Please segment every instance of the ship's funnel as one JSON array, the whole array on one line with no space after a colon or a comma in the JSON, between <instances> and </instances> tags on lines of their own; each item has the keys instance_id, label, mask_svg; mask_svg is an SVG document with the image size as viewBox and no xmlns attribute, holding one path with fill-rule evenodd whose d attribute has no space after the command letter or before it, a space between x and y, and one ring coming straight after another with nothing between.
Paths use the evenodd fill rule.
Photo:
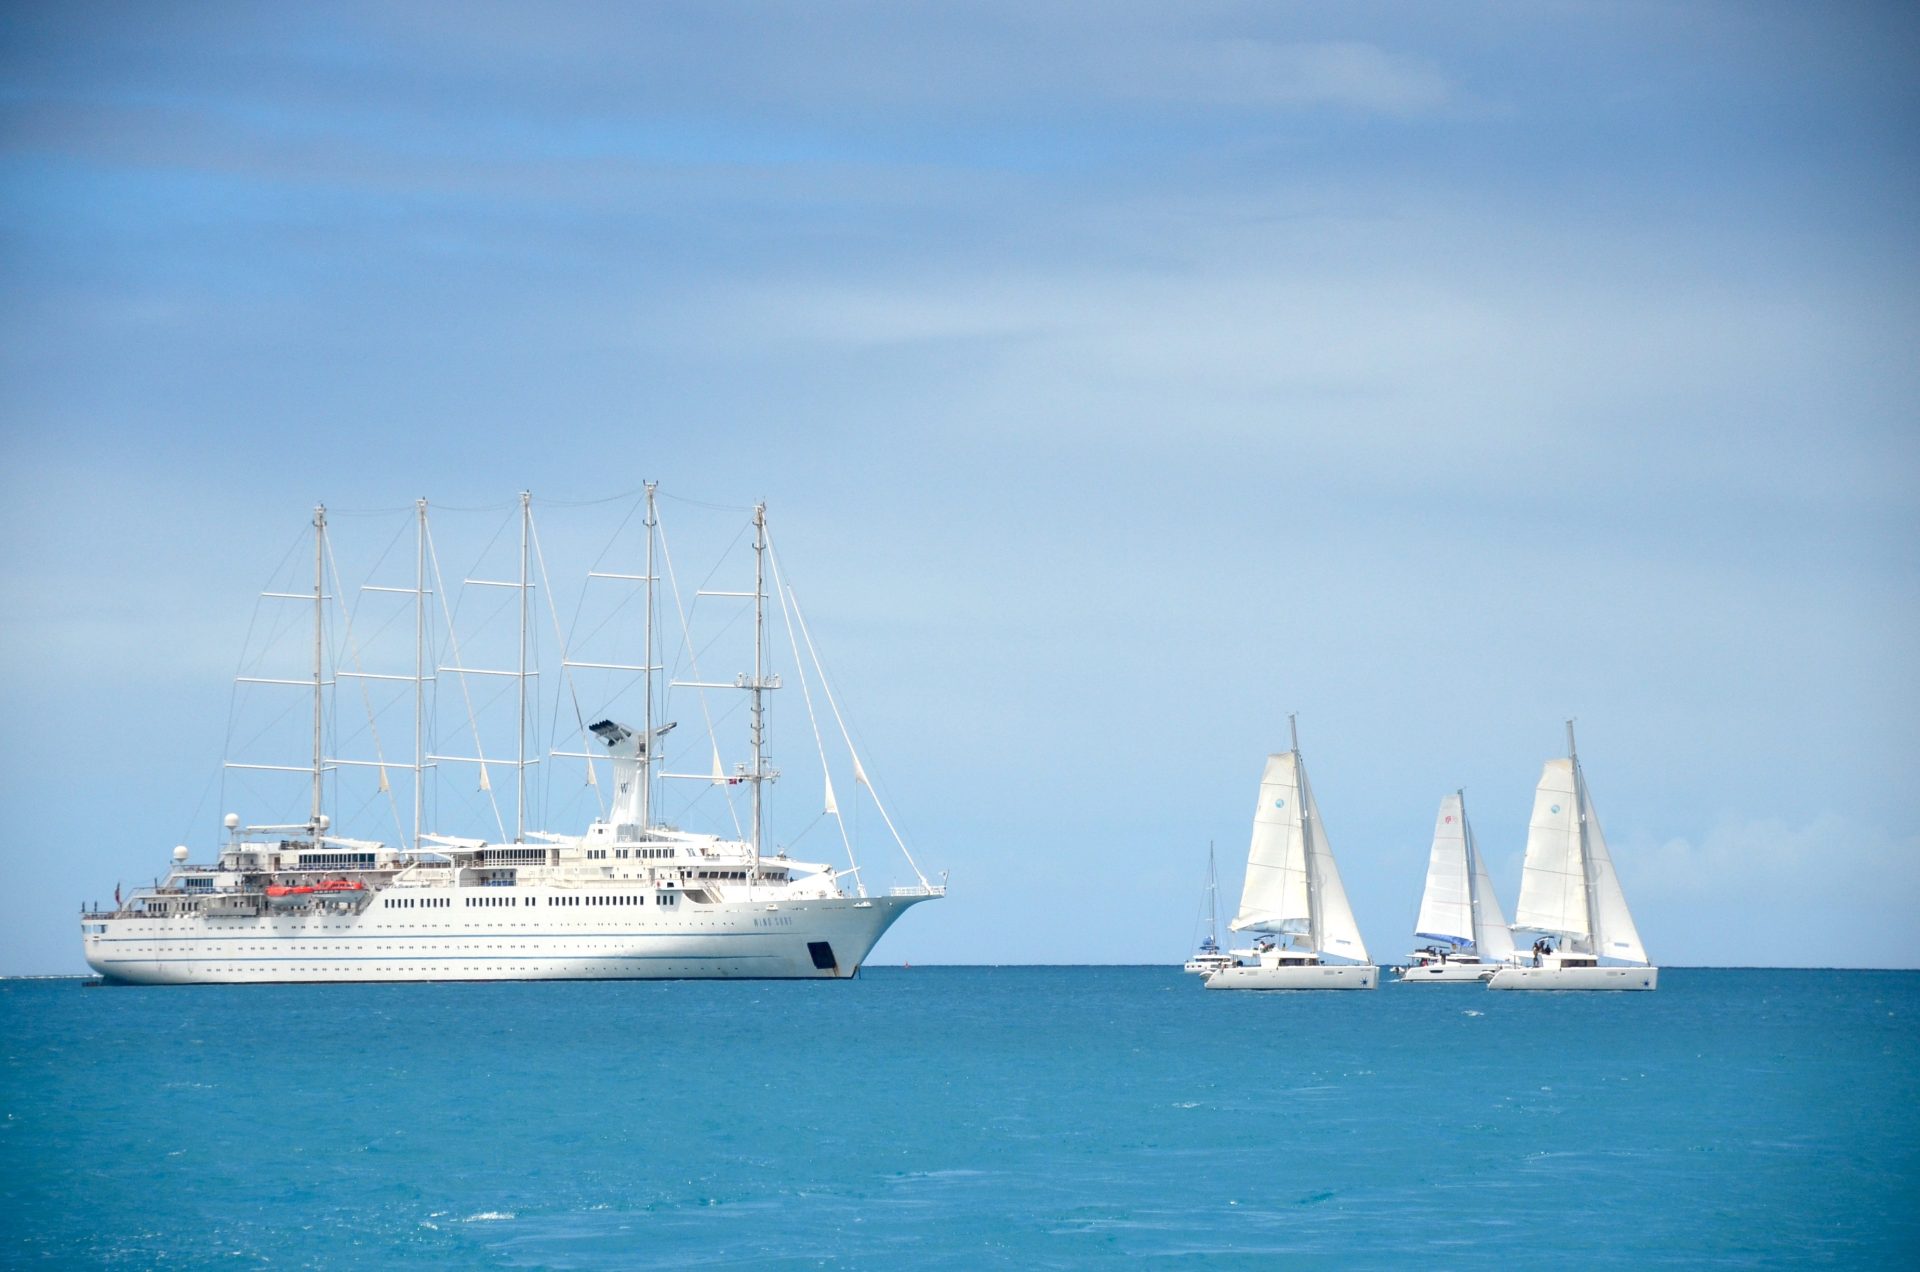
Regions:
<instances>
[{"instance_id":1,"label":"ship's funnel","mask_svg":"<svg viewBox=\"0 0 1920 1272\"><path fill-rule=\"evenodd\" d=\"M645 765L651 757L648 744L633 729L608 719L588 727L608 747L614 768L614 801L610 820L617 826L638 826L642 819L641 796ZM660 738L675 727L673 721L652 729L652 750L657 751Z\"/></svg>"}]
</instances>

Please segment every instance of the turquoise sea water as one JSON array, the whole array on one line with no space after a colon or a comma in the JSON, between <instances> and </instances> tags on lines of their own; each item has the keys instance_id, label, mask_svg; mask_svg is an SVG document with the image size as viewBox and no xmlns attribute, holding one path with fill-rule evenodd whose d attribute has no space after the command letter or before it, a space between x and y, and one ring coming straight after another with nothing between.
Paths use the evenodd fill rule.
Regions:
<instances>
[{"instance_id":1,"label":"turquoise sea water","mask_svg":"<svg viewBox=\"0 0 1920 1272\"><path fill-rule=\"evenodd\" d=\"M76 981L0 981L0 1262L8 1265L684 1267L1181 1265L1339 1267L1920 1265L1920 973L1666 970L1656 994L1492 994L1476 987L1386 986L1370 994L1219 994L1161 968L871 969L857 982L476 984L89 990Z\"/></svg>"}]
</instances>

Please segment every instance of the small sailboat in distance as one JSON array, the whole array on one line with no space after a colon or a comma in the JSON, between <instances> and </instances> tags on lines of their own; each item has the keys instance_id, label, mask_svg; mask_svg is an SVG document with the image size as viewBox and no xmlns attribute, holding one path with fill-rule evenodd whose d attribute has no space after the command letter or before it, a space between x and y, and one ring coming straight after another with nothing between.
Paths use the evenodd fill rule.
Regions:
<instances>
[{"instance_id":1,"label":"small sailboat in distance","mask_svg":"<svg viewBox=\"0 0 1920 1272\"><path fill-rule=\"evenodd\" d=\"M1208 990L1371 989L1377 986L1378 968L1370 962L1323 828L1299 751L1294 718L1289 716L1292 749L1268 757L1254 817L1247 870L1239 912L1230 929L1267 934L1256 949L1232 952L1254 956L1252 964L1236 962L1205 977Z\"/></svg>"},{"instance_id":2,"label":"small sailboat in distance","mask_svg":"<svg viewBox=\"0 0 1920 1272\"><path fill-rule=\"evenodd\" d=\"M1626 902L1577 758L1572 721L1567 721L1568 757L1548 760L1536 790L1514 930L1541 933L1530 957L1496 971L1487 986L1502 990L1654 990L1659 970L1650 965Z\"/></svg>"},{"instance_id":3,"label":"small sailboat in distance","mask_svg":"<svg viewBox=\"0 0 1920 1272\"><path fill-rule=\"evenodd\" d=\"M1465 813L1463 790L1442 799L1435 826L1426 881L1416 925L1415 938L1433 943L1411 952L1408 965L1397 970L1399 981L1418 983L1476 982L1490 977L1513 953L1512 937Z\"/></svg>"},{"instance_id":4,"label":"small sailboat in distance","mask_svg":"<svg viewBox=\"0 0 1920 1272\"><path fill-rule=\"evenodd\" d=\"M1208 923L1207 935L1184 966L1184 971L1191 974L1206 975L1235 963L1233 957L1221 950L1218 941L1218 911L1214 848L1210 842L1206 908Z\"/></svg>"}]
</instances>

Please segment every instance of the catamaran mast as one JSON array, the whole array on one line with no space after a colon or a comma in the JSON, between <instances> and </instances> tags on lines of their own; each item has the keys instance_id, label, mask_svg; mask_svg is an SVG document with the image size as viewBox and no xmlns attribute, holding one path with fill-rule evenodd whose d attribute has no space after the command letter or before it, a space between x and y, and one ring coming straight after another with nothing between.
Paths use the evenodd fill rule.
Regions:
<instances>
[{"instance_id":1,"label":"catamaran mast","mask_svg":"<svg viewBox=\"0 0 1920 1272\"><path fill-rule=\"evenodd\" d=\"M1456 795L1460 802L1463 842L1463 859L1469 906L1469 935L1478 954L1480 946L1480 901L1478 893L1476 851L1464 803L1464 788L1457 788Z\"/></svg>"},{"instance_id":2,"label":"catamaran mast","mask_svg":"<svg viewBox=\"0 0 1920 1272\"><path fill-rule=\"evenodd\" d=\"M1572 770L1574 809L1576 819L1590 950L1597 956L1603 946L1597 910L1596 882L1588 846L1587 804L1583 777L1577 755L1574 732L1574 722L1570 719L1566 722L1569 757Z\"/></svg>"},{"instance_id":3,"label":"catamaran mast","mask_svg":"<svg viewBox=\"0 0 1920 1272\"><path fill-rule=\"evenodd\" d=\"M1215 842L1209 841L1209 943L1217 948L1218 938L1217 877L1215 863Z\"/></svg>"},{"instance_id":4,"label":"catamaran mast","mask_svg":"<svg viewBox=\"0 0 1920 1272\"><path fill-rule=\"evenodd\" d=\"M315 533L314 615L312 680L313 686L313 721L312 782L310 824L316 839L320 832L323 798L323 735L324 713L323 671L324 649L324 558L326 517L324 503L316 506L313 521Z\"/></svg>"},{"instance_id":5,"label":"catamaran mast","mask_svg":"<svg viewBox=\"0 0 1920 1272\"><path fill-rule=\"evenodd\" d=\"M1296 715L1290 712L1289 721L1291 745L1298 785L1296 791L1302 828L1302 865L1306 876L1309 912L1309 944L1316 953L1322 949L1323 939L1319 872L1315 864L1312 843L1312 805L1306 776L1298 745Z\"/></svg>"}]
</instances>

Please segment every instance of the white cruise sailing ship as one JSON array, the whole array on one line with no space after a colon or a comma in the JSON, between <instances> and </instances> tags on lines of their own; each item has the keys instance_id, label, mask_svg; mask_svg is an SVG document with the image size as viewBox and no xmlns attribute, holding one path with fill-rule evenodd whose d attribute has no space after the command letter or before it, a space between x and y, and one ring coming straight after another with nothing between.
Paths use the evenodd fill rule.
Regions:
<instances>
[{"instance_id":1,"label":"white cruise sailing ship","mask_svg":"<svg viewBox=\"0 0 1920 1272\"><path fill-rule=\"evenodd\" d=\"M360 671L348 612L331 628L329 603L341 593L323 506L314 513L313 591L265 595L312 606L312 676L252 678L312 694L312 757L306 766L230 763L231 770L308 775L307 817L298 824L247 825L229 813L215 859L201 864L180 846L164 879L81 913L82 940L88 965L110 982L145 984L537 979L840 978L853 977L890 925L911 906L946 893L921 872L868 778L769 536L763 504L752 509L753 591L698 593L752 603L754 668L730 681L700 681L695 643L682 627L682 651L695 679L667 685L696 692L709 722L708 691L745 694L749 759L726 768L711 723L712 767L695 773L667 773L662 741L675 723L655 719L664 660L656 620L662 591L685 617L669 557L659 526L655 485L646 486L645 574L590 573L640 588L646 603L641 663L580 662L563 656L563 668L621 673L641 691L637 723L588 711L574 690L582 749L550 754L580 760L600 811L580 834L545 833L526 828L529 710L529 649L537 547L528 495L521 495L519 581L465 581L519 592L519 650L516 670L466 667L448 609L444 646L427 649L430 600L444 595L423 501L418 502L414 586L361 589L410 595L415 638L412 676ZM767 838L766 791L779 775L766 754L768 697L782 682L768 667L770 581L813 730L823 786L822 820L838 825L846 867L791 857ZM487 755L475 724L471 757L430 753L426 694L437 673L458 678L467 715L475 713L469 677L512 677L518 685L519 749L512 759ZM412 681L413 761L330 757L325 740L336 684ZM463 763L477 767L479 788L492 801L491 769L516 770L515 826L494 841L424 831L425 790L438 766ZM907 885L869 891L835 795L825 738L836 731L856 787L864 789L914 877ZM401 814L388 776L411 769L414 825L393 844L336 835L328 810L342 771L377 773L377 792ZM657 816L659 782L677 777L750 802L750 822L729 835L684 830ZM328 665L329 632L347 636Z\"/></svg>"}]
</instances>

